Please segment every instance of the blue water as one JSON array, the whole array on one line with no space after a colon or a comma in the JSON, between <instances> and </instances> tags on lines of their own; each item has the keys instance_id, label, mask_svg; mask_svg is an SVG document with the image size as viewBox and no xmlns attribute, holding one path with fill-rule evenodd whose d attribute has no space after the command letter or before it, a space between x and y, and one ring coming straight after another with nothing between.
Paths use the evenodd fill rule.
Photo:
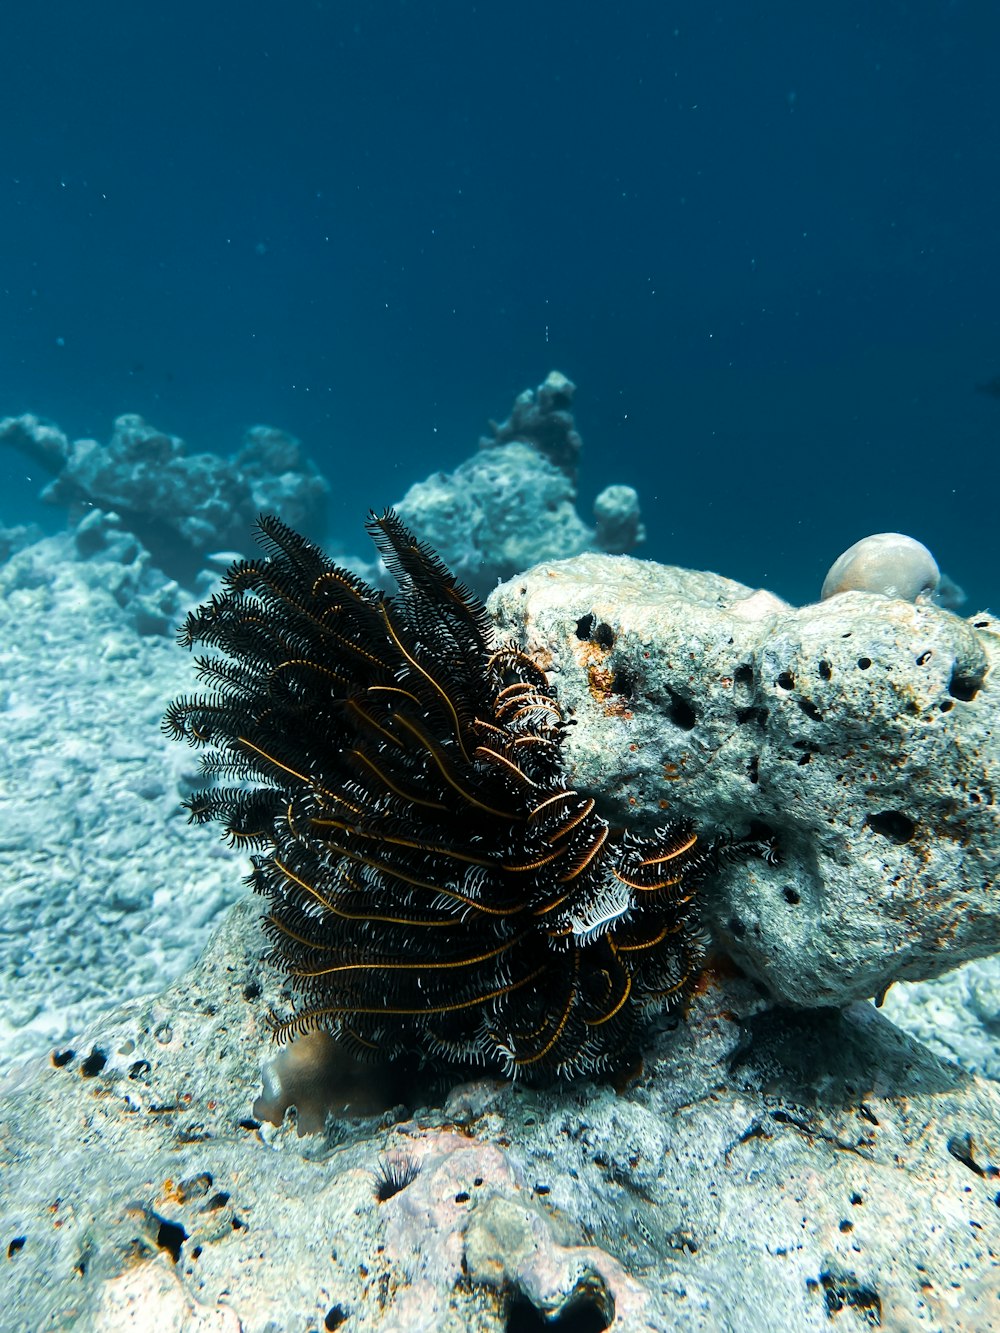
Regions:
<instances>
[{"instance_id":1,"label":"blue water","mask_svg":"<svg viewBox=\"0 0 1000 1333\"><path fill-rule=\"evenodd\" d=\"M261 420L297 433L335 484L332 530L359 550L362 512L399 498L409 483L470 454L488 416L504 417L514 394L557 367L577 381L576 418L584 439L582 505L611 480L638 486L649 532L645 555L723 572L801 601L813 598L832 558L866 532L898 528L924 540L977 606L1000 603L996 499L1000 474L1000 400L974 387L1000 374L1000 94L1000 6L985 0L841 0L836 5L652 0L596 4L398 0L148 4L43 0L3 6L0 29L0 414L37 411L75 435L109 436L113 416L132 410L198 448L235 449L245 426ZM12 457L0 459L0 522L32 514L39 479Z\"/></svg>"}]
</instances>

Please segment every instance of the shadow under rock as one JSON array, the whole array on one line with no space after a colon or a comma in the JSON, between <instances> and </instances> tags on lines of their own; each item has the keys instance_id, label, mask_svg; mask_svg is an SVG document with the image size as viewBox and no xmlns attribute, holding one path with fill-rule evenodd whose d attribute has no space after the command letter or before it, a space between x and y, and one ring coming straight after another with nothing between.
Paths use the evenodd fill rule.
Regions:
<instances>
[{"instance_id":1,"label":"shadow under rock","mask_svg":"<svg viewBox=\"0 0 1000 1333\"><path fill-rule=\"evenodd\" d=\"M730 1059L730 1074L763 1091L792 1099L804 1105L844 1108L856 1104L860 1092L874 1091L877 1095L897 1097L953 1091L969 1079L959 1067L945 1062L866 1003L857 1002L845 1008L798 1010L781 1007L765 1010L745 1021L744 1037Z\"/></svg>"}]
</instances>

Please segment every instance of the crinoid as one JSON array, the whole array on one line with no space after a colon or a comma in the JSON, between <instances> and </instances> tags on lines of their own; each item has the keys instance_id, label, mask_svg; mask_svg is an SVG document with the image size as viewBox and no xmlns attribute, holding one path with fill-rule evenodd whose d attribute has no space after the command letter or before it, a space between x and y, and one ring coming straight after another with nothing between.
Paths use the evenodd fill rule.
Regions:
<instances>
[{"instance_id":1,"label":"crinoid","mask_svg":"<svg viewBox=\"0 0 1000 1333\"><path fill-rule=\"evenodd\" d=\"M321 1028L373 1059L414 1052L441 1062L478 1063L523 1076L572 1077L611 1069L634 1055L638 1021L645 1012L679 1005L694 981L704 952L695 899L711 853L688 823L674 823L645 836L612 830L590 795L568 785L562 748L564 724L554 692L540 668L512 645L497 642L486 610L390 510L366 524L399 591L389 597L373 590L274 517L259 519L260 538L269 558L237 563L227 572L224 591L190 615L180 637L223 654L196 658L199 677L213 692L174 701L163 720L167 734L206 749L204 771L219 782L187 801L193 821L221 820L232 843L257 849L249 882L267 901L271 959L288 980L295 1012L273 1022L279 1039Z\"/></svg>"}]
</instances>

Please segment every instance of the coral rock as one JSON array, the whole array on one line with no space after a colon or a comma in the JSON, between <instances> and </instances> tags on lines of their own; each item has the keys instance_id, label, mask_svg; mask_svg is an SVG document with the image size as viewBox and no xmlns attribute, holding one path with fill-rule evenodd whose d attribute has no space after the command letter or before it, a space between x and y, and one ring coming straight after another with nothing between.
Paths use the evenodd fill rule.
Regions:
<instances>
[{"instance_id":1,"label":"coral rock","mask_svg":"<svg viewBox=\"0 0 1000 1333\"><path fill-rule=\"evenodd\" d=\"M1000 948L1000 815L995 794L1000 786L1000 717L990 669L1000 653L1000 624L985 614L966 621L931 604L887 601L856 592L797 610L721 577L631 560L590 555L538 567L494 592L490 605L506 634L548 671L567 716L576 718L565 749L574 785L599 795L607 818L690 816L702 827L760 840L767 857L732 860L706 895L705 909L717 942L779 999L805 1005L840 1004L879 993L894 980L927 978Z\"/></svg>"}]
</instances>

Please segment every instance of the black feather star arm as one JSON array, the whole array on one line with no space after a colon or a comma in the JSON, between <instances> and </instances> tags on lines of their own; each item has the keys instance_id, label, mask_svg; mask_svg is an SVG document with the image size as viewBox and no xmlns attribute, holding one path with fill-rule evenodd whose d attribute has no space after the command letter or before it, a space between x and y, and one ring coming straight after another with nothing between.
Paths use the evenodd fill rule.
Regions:
<instances>
[{"instance_id":1,"label":"black feather star arm","mask_svg":"<svg viewBox=\"0 0 1000 1333\"><path fill-rule=\"evenodd\" d=\"M712 853L688 823L673 823L647 836L611 830L590 796L569 786L561 748L564 724L555 694L541 669L511 645L497 643L486 608L389 511L366 524L399 591L387 597L327 559L320 550L272 516L258 520L266 559L238 562L227 573L224 591L190 615L180 637L184 645L206 645L221 655L196 658L199 678L212 692L175 700L163 720L166 733L204 750L204 771L220 781L185 802L194 821L219 820L232 844L255 848L251 884L268 902L270 958L289 982L295 1010L273 1023L279 1039L320 1028L373 1059L414 1052L445 1063L477 1063L522 1077L572 1077L609 1071L632 1057L642 1016L681 1004L696 979L705 952L696 899Z\"/></svg>"}]
</instances>

